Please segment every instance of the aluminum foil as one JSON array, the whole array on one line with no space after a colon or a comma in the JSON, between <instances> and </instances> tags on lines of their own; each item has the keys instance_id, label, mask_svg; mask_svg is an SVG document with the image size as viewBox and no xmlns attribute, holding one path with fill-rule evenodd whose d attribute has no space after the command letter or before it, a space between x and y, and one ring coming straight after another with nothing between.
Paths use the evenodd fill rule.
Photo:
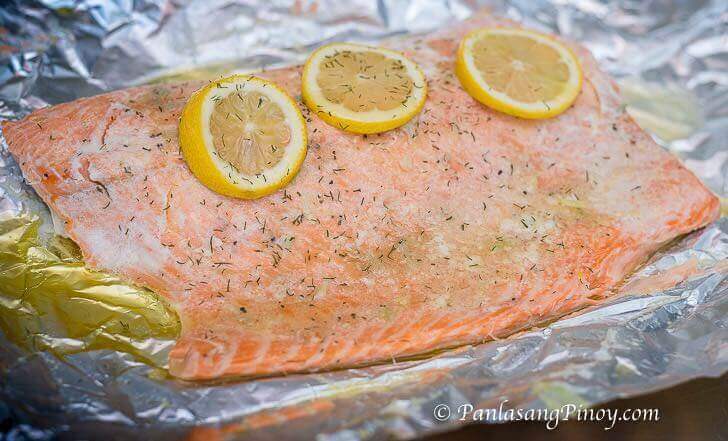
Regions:
<instances>
[{"instance_id":1,"label":"aluminum foil","mask_svg":"<svg viewBox=\"0 0 728 441\"><path fill-rule=\"evenodd\" d=\"M50 351L20 343L4 332L0 337L0 416L11 415L16 423L9 435L43 440L55 437L96 438L194 439L227 438L352 440L414 437L462 424L454 414L440 422L433 413L435 405L493 407L507 399L509 408L557 408L563 404L592 405L665 387L694 377L719 375L728 370L728 218L684 238L656 256L626 283L619 295L600 307L507 339L449 351L420 360L325 373L212 384L185 383L164 376L147 353L160 355L170 334L127 336L126 346L88 344L89 335L55 336L71 347L80 340L84 350ZM205 77L301 62L314 46L335 40L374 41L407 33L423 33L465 18L483 6L535 28L563 34L588 46L607 70L620 79L628 112L665 147L673 151L721 197L728 193L728 3L720 0L649 0L645 1L547 0L482 1L474 0L266 0L165 1L161 0L40 0L33 2L7 2L0 6L0 119L17 118L38 107L149 81ZM31 242L46 259L69 259L53 246L53 225L49 213L27 185L4 148L0 153L0 245L14 247L6 228L33 225ZM174 326L173 315L158 313L140 317ZM11 284L0 285L0 299L9 300ZM108 338L125 334L109 327ZM129 313L128 305L115 312Z\"/></svg>"}]
</instances>

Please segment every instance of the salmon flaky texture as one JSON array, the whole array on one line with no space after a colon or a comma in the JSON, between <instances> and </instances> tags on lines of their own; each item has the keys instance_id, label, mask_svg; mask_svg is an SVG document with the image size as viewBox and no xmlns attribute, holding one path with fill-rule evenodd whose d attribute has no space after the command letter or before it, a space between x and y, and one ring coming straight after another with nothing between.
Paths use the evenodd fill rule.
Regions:
<instances>
[{"instance_id":1,"label":"salmon flaky texture","mask_svg":"<svg viewBox=\"0 0 728 441\"><path fill-rule=\"evenodd\" d=\"M426 36L387 42L420 64L428 79L429 95L423 111L403 128L377 135L354 135L329 126L299 103L308 125L309 153L298 176L283 190L256 201L232 199L210 191L191 174L179 152L177 126L185 101L203 82L137 87L41 109L20 121L3 125L4 135L25 176L80 247L88 265L152 289L167 298L180 314L183 330L169 358L170 373L186 380L323 370L399 359L437 349L501 337L598 303L609 297L623 280L663 244L718 218L719 200L673 156L656 145L621 109L617 88L586 50L569 42L583 66L584 86L572 109L549 120L525 120L494 112L475 101L461 87L453 72L457 44L469 29L514 24L482 13L470 20ZM295 67L260 73L299 98L301 68Z\"/></svg>"}]
</instances>

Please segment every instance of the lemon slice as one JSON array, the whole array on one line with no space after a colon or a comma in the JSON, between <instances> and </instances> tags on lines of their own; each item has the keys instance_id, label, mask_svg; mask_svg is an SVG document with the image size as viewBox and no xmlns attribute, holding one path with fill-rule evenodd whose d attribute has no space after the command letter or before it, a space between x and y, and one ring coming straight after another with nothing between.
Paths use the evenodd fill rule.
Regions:
<instances>
[{"instance_id":1,"label":"lemon slice","mask_svg":"<svg viewBox=\"0 0 728 441\"><path fill-rule=\"evenodd\" d=\"M335 43L320 48L311 55L305 65L302 78L302 98L306 105L328 124L350 132L365 134L385 132L405 124L421 110L426 98L426 83L424 75L416 64L398 52L382 48L346 43Z\"/></svg>"},{"instance_id":2,"label":"lemon slice","mask_svg":"<svg viewBox=\"0 0 728 441\"><path fill-rule=\"evenodd\" d=\"M188 101L183 111L179 127L179 136L182 153L191 171L204 185L219 193L237 198L252 199L267 195L288 184L298 172L305 157L307 149L307 136L305 122L296 104L286 93L273 83L253 76L234 75L213 82L194 93Z\"/></svg>"},{"instance_id":3,"label":"lemon slice","mask_svg":"<svg viewBox=\"0 0 728 441\"><path fill-rule=\"evenodd\" d=\"M460 43L456 63L456 73L465 90L478 101L494 109L518 117L536 119L553 117L565 111L575 100L581 88L582 76L579 62L571 50L550 37L536 32L513 28L485 28L471 32Z\"/></svg>"}]
</instances>

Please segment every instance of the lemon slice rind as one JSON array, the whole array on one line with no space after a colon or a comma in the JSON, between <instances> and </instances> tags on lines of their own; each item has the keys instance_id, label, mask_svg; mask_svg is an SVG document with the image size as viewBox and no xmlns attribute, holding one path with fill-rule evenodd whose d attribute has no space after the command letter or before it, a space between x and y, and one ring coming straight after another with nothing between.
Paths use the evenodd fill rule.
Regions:
<instances>
[{"instance_id":1,"label":"lemon slice rind","mask_svg":"<svg viewBox=\"0 0 728 441\"><path fill-rule=\"evenodd\" d=\"M402 126L419 113L424 105L427 93L427 84L424 75L418 66L399 52L383 48L350 43L333 43L319 48L311 54L304 67L302 75L302 98L305 104L324 121L330 125L346 131L362 134L380 133ZM390 110L373 110L356 112L340 104L329 101L324 95L318 83L317 78L321 63L325 61L327 57L343 51L362 52L374 52L401 62L413 84L412 92L400 106Z\"/></svg>"},{"instance_id":2,"label":"lemon slice rind","mask_svg":"<svg viewBox=\"0 0 728 441\"><path fill-rule=\"evenodd\" d=\"M180 147L184 158L193 174L206 186L216 192L229 196L246 199L256 199L272 193L288 184L297 174L305 158L307 149L307 135L305 122L297 105L288 94L272 82L251 75L235 75L212 82L194 93L188 101L182 113L179 128ZM290 130L290 139L285 148L285 152L280 160L272 167L256 174L246 174L239 171L229 162L220 157L215 148L210 126L210 121L217 101L223 99L232 93L243 93L258 92L277 104L285 117L285 124Z\"/></svg>"},{"instance_id":3,"label":"lemon slice rind","mask_svg":"<svg viewBox=\"0 0 728 441\"><path fill-rule=\"evenodd\" d=\"M572 105L581 90L582 80L582 72L577 58L571 49L546 35L536 32L518 28L484 28L472 31L463 38L459 46L456 61L456 74L465 90L475 99L485 105L501 112L514 116L530 119L539 119L553 117L562 113ZM475 65L473 46L482 37L489 34L530 38L541 44L548 46L558 53L561 61L565 63L569 72L569 78L560 94L553 99L534 102L525 102L516 100L507 94L492 88Z\"/></svg>"}]
</instances>

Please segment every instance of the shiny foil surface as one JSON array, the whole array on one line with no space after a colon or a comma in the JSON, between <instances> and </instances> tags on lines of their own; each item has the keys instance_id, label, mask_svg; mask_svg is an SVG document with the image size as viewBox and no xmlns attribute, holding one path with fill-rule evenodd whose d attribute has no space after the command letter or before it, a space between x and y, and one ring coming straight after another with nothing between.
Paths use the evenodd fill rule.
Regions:
<instances>
[{"instance_id":1,"label":"shiny foil surface","mask_svg":"<svg viewBox=\"0 0 728 441\"><path fill-rule=\"evenodd\" d=\"M724 218L668 246L626 282L619 294L601 306L503 340L441 352L422 359L333 372L210 384L180 382L165 375L166 354L180 328L175 312L150 291L84 268L74 244L55 235L51 214L26 183L3 144L0 161L0 418L10 413L16 422L11 434L32 439L70 438L217 439L300 439L341 440L410 438L462 425L455 411L462 403L490 409L507 400L506 408L558 408L565 404L588 406L661 388L699 376L717 376L728 370L728 219ZM314 47L336 40L372 42L409 33L423 33L465 18L482 7L537 29L559 33L584 44L619 81L627 111L664 147L671 150L720 197L728 196L728 3L721 0L647 0L643 1L553 0L482 1L478 0L199 0L41 0L4 2L0 7L0 119L18 119L33 109L136 84L216 76L302 62ZM435 418L437 405L448 405L454 412L449 418Z\"/></svg>"}]
</instances>

